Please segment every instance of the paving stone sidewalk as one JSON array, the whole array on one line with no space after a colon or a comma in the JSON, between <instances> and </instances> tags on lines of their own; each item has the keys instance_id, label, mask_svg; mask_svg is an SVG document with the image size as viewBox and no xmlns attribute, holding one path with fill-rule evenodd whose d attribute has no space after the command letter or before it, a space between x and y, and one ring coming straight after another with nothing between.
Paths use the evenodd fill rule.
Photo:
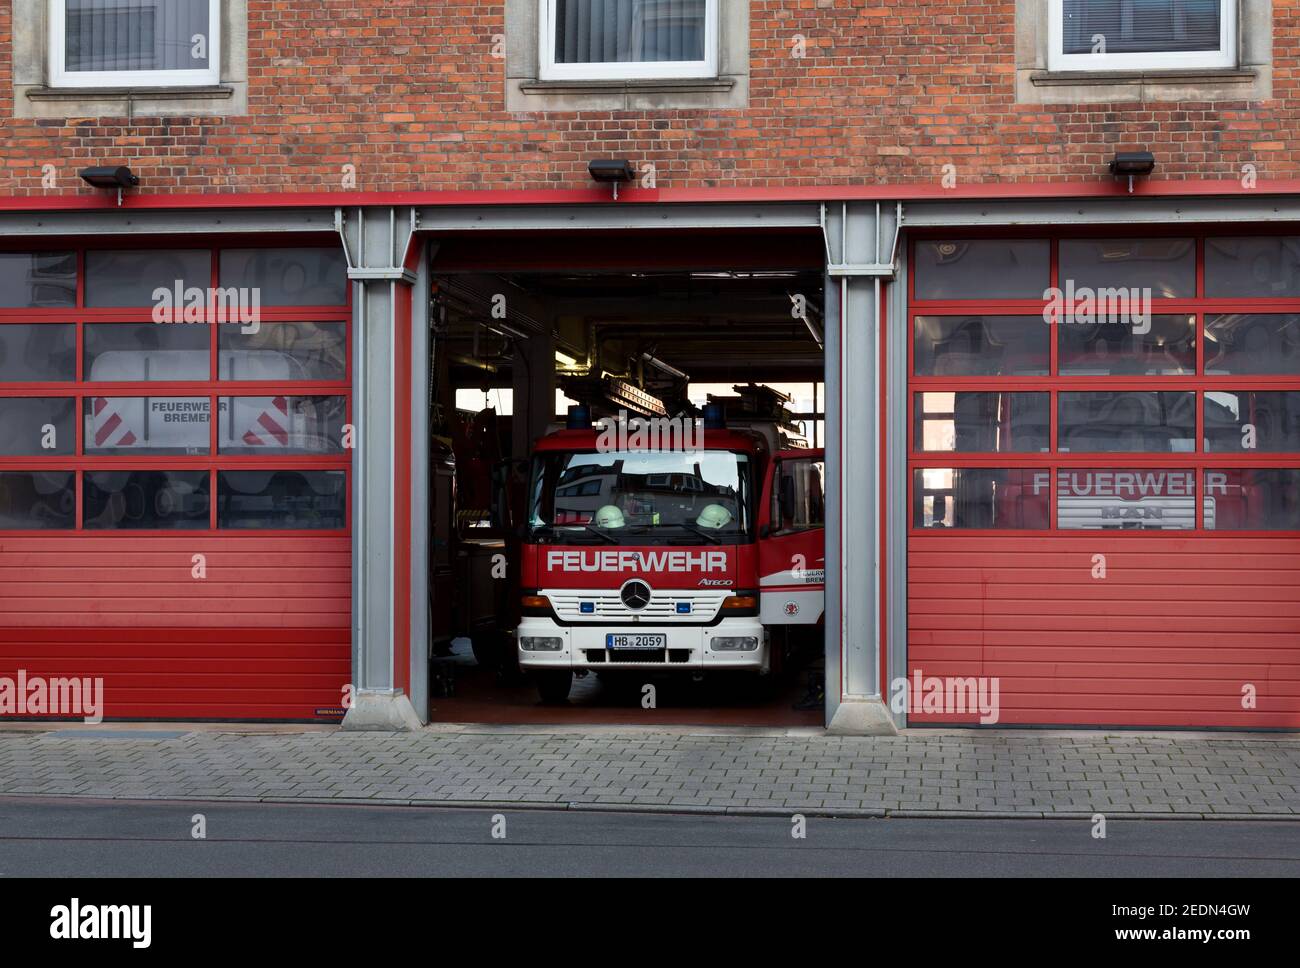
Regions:
<instances>
[{"instance_id":1,"label":"paving stone sidewalk","mask_svg":"<svg viewBox=\"0 0 1300 968\"><path fill-rule=\"evenodd\" d=\"M1095 813L1133 817L1300 818L1300 737L1259 738L1082 734L911 732L890 739L810 735L701 734L682 731L593 730L586 732L434 727L411 735L325 731L266 734L175 729L171 732L0 732L0 795L130 799L366 802L411 805L500 805L578 809L629 809L854 816L1090 816Z\"/></svg>"}]
</instances>

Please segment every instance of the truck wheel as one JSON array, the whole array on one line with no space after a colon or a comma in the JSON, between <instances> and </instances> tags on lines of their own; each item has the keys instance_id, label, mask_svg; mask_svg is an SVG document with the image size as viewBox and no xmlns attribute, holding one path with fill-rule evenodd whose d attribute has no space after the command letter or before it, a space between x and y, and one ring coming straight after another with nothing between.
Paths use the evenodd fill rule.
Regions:
<instances>
[{"instance_id":1,"label":"truck wheel","mask_svg":"<svg viewBox=\"0 0 1300 968\"><path fill-rule=\"evenodd\" d=\"M500 644L497 635L478 634L471 637L472 651L475 659L479 666L493 671L497 668L500 651Z\"/></svg>"},{"instance_id":2,"label":"truck wheel","mask_svg":"<svg viewBox=\"0 0 1300 968\"><path fill-rule=\"evenodd\" d=\"M542 701L547 704L556 704L566 702L572 685L573 676L571 670L547 670L534 673L535 682Z\"/></svg>"}]
</instances>

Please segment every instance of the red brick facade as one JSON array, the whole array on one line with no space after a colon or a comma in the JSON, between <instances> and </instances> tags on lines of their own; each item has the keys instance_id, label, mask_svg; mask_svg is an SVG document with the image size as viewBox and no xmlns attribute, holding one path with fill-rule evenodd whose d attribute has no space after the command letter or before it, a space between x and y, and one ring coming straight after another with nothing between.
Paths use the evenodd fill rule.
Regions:
<instances>
[{"instance_id":1,"label":"red brick facade","mask_svg":"<svg viewBox=\"0 0 1300 968\"><path fill-rule=\"evenodd\" d=\"M607 112L513 115L504 110L504 60L493 56L494 36L504 33L504 4L466 0L251 0L248 4L249 116L239 118L14 120L9 2L0 5L0 196L89 193L69 174L94 161L123 161L135 167L150 193L340 191L344 165L355 164L361 191L584 188L588 158L617 155L655 164L659 188L752 187L939 183L946 163L955 165L962 184L1095 179L1116 147L1148 146L1159 155L1161 180L1237 179L1244 165L1254 164L1261 179L1300 178L1300 96L1296 76L1300 1L1273 0L1274 99L1258 102L1030 106L1015 103L1015 0L913 0L865 5L859 0L752 0L750 107L742 111ZM42 189L43 165L57 166L60 189ZM797 33L807 38L806 57L790 55Z\"/></svg>"}]
</instances>

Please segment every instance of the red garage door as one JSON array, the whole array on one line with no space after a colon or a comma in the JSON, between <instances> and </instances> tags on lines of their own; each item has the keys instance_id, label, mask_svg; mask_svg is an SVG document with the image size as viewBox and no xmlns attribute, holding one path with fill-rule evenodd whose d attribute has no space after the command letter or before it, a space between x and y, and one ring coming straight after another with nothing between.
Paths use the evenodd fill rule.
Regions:
<instances>
[{"instance_id":1,"label":"red garage door","mask_svg":"<svg viewBox=\"0 0 1300 968\"><path fill-rule=\"evenodd\" d=\"M341 715L342 690L350 677L350 315L345 265L335 249L310 246L263 248L158 241L133 250L57 243L36 251L0 250L0 715L82 717L68 702L71 682L103 681L103 714L108 719L330 719Z\"/></svg>"},{"instance_id":2,"label":"red garage door","mask_svg":"<svg viewBox=\"0 0 1300 968\"><path fill-rule=\"evenodd\" d=\"M979 722L982 711L968 697L997 698L999 724L1300 728L1300 237L1174 233L1143 238L1112 232L1067 238L917 239L912 246L910 396L908 665L912 723Z\"/></svg>"}]
</instances>

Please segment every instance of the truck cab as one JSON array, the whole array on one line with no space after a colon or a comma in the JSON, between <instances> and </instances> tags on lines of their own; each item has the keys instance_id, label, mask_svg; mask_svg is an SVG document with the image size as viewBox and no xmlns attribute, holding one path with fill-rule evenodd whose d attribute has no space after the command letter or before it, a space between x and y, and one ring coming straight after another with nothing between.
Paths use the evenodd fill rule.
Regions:
<instances>
[{"instance_id":1,"label":"truck cab","mask_svg":"<svg viewBox=\"0 0 1300 968\"><path fill-rule=\"evenodd\" d=\"M817 624L821 617L823 537L820 523L808 528L795 527L796 463L820 461L820 451L773 452L764 434L705 422L703 434L687 449L610 448L579 414L567 428L542 438L534 449L522 530L521 617L516 636L520 668L532 674L544 701L563 701L576 674L618 670L670 671L696 675L739 672L766 673L772 666L772 625L791 623ZM777 470L790 470L789 484L778 483Z\"/></svg>"}]
</instances>

